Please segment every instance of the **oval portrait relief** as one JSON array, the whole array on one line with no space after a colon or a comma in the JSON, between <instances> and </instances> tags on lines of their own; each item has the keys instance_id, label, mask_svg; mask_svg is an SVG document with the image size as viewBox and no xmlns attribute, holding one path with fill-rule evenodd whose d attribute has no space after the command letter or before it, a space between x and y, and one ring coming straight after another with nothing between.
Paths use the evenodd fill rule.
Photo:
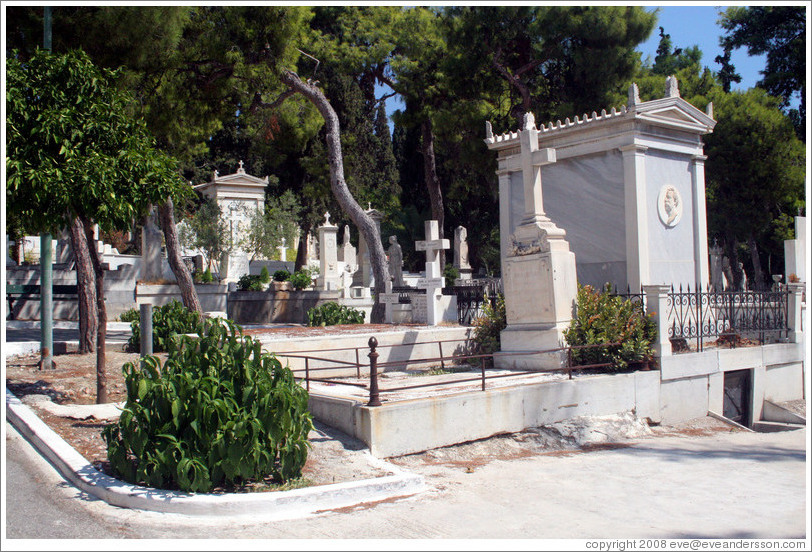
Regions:
<instances>
[{"instance_id":1,"label":"oval portrait relief","mask_svg":"<svg viewBox=\"0 0 812 552\"><path fill-rule=\"evenodd\" d=\"M683 208L683 202L679 191L672 185L664 185L660 190L657 201L658 214L661 221L666 227L673 227L677 225L681 219Z\"/></svg>"}]
</instances>

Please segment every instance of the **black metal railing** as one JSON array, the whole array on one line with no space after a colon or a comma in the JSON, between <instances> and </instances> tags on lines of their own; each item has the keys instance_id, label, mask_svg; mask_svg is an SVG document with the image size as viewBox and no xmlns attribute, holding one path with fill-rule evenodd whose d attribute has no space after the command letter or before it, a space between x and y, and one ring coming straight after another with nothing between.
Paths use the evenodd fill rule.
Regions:
<instances>
[{"instance_id":1,"label":"black metal railing","mask_svg":"<svg viewBox=\"0 0 812 552\"><path fill-rule=\"evenodd\" d=\"M702 351L712 338L717 340L717 344L735 347L750 339L764 344L770 340L778 340L788 335L789 328L788 313L789 292L785 290L765 291L694 291L680 287L678 292L673 287L667 298L668 322L668 333L674 352L685 352L691 350Z\"/></svg>"}]
</instances>

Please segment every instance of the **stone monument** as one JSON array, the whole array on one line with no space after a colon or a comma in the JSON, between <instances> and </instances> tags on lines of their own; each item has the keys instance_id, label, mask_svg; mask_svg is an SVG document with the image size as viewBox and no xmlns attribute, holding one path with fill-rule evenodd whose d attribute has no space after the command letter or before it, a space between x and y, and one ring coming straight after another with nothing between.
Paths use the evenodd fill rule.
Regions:
<instances>
[{"instance_id":1,"label":"stone monument","mask_svg":"<svg viewBox=\"0 0 812 552\"><path fill-rule=\"evenodd\" d=\"M393 235L389 237L390 246L389 246L387 253L389 260L389 270L394 286L403 286L404 284L402 267L403 263L403 256L401 247L397 241L397 237Z\"/></svg>"},{"instance_id":2,"label":"stone monument","mask_svg":"<svg viewBox=\"0 0 812 552\"><path fill-rule=\"evenodd\" d=\"M501 335L501 350L505 352L524 352L554 349L564 344L563 333L570 323L575 305L577 290L575 255L570 251L565 231L557 226L545 213L542 198L542 167L556 162L556 151L551 148L540 149L538 131L532 114L527 113L518 137L521 177L523 188L523 216L508 235L509 247L501 262L505 298L507 326ZM495 364L500 367L531 369L559 368L564 357L563 353L539 355L513 355L495 358ZM510 229L503 226L499 229L504 234Z\"/></svg>"},{"instance_id":3,"label":"stone monument","mask_svg":"<svg viewBox=\"0 0 812 552\"><path fill-rule=\"evenodd\" d=\"M142 242L141 249L141 267L140 280L143 282L156 282L163 277L162 234L155 222L155 213L153 208L145 217L141 237Z\"/></svg>"},{"instance_id":4,"label":"stone monument","mask_svg":"<svg viewBox=\"0 0 812 552\"><path fill-rule=\"evenodd\" d=\"M368 246L362 234L359 234L359 249L358 254L360 269L360 281L356 283L361 287L366 288L374 287L375 283L370 261ZM370 207L365 212L372 219L378 230L380 236L380 224L383 217L382 213ZM344 262L347 262L346 257Z\"/></svg>"},{"instance_id":5,"label":"stone monument","mask_svg":"<svg viewBox=\"0 0 812 552\"><path fill-rule=\"evenodd\" d=\"M337 245L337 238L338 226L331 224L329 212L325 213L325 221L323 225L318 228L320 246L319 251L319 261L320 273L317 279L316 284L319 289L326 290L338 290L341 286L337 254L338 250Z\"/></svg>"},{"instance_id":6,"label":"stone monument","mask_svg":"<svg viewBox=\"0 0 812 552\"><path fill-rule=\"evenodd\" d=\"M806 261L809 249L807 238L806 217L797 216L795 219L795 240L784 240L785 256L785 283L792 283L792 275L794 274L798 282L807 282Z\"/></svg>"},{"instance_id":7,"label":"stone monument","mask_svg":"<svg viewBox=\"0 0 812 552\"><path fill-rule=\"evenodd\" d=\"M229 221L229 230L231 241L236 245L231 253L220 260L220 278L227 282L236 282L241 277L249 273L249 254L240 247L239 243L248 220L248 213L255 209L264 211L265 191L268 184L268 177L260 178L247 174L244 168L244 164L241 160L235 174L220 176L218 172L214 171L212 180L193 187L205 196L213 198Z\"/></svg>"},{"instance_id":8,"label":"stone monument","mask_svg":"<svg viewBox=\"0 0 812 552\"><path fill-rule=\"evenodd\" d=\"M345 266L350 267L352 272L356 270L358 265L356 248L351 243L350 228L348 224L344 226L342 245L339 249L338 254L338 260L345 263Z\"/></svg>"},{"instance_id":9,"label":"stone monument","mask_svg":"<svg viewBox=\"0 0 812 552\"><path fill-rule=\"evenodd\" d=\"M456 296L442 296L442 289L444 285L444 279L441 272L440 254L441 250L450 248L449 239L439 239L439 226L437 220L430 220L424 222L426 239L415 243L416 251L425 251L426 259L425 277L418 280L417 287L426 290L425 295L417 295L418 307L412 311L414 322L422 322L423 305L425 305L425 322L429 325L436 325L443 321L456 321Z\"/></svg>"},{"instance_id":10,"label":"stone monument","mask_svg":"<svg viewBox=\"0 0 812 552\"><path fill-rule=\"evenodd\" d=\"M454 258L453 265L458 271L460 280L471 280L473 271L469 262L468 255L467 230L464 226L459 226L455 229L454 244Z\"/></svg>"},{"instance_id":11,"label":"stone monument","mask_svg":"<svg viewBox=\"0 0 812 552\"><path fill-rule=\"evenodd\" d=\"M576 259L579 282L601 288L608 282L637 291L642 285L670 284L705 288L709 282L703 139L715 126L711 104L704 112L680 98L677 80L669 76L665 97L641 103L636 85L630 86L627 105L540 126L537 131L538 151L554 148L556 162L544 168L544 192L546 213L566 235ZM501 241L501 257L507 257L512 247L511 238L525 215L524 154L521 131L496 135L487 127L485 143L498 155Z\"/></svg>"}]
</instances>

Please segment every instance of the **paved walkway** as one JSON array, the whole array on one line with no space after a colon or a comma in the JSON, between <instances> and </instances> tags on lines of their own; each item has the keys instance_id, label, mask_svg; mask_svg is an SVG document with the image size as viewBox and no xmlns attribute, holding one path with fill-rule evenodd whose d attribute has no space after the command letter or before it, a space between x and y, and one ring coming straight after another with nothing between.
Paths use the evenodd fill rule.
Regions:
<instances>
[{"instance_id":1,"label":"paved walkway","mask_svg":"<svg viewBox=\"0 0 812 552\"><path fill-rule=\"evenodd\" d=\"M632 539L647 538L803 538L809 534L806 452L808 444L807 429L769 434L739 432L700 437L660 436L637 440L632 446L585 453L552 454L466 465L421 464L407 467L424 476L432 490L408 498L361 505L306 518L272 522L263 519L237 518L203 519L114 508L77 491L62 480L12 429L8 448L7 525L8 538L75 538L87 526L88 535L149 538L395 539L530 539L591 538ZM38 516L30 504L31 494L15 480L33 479L37 494L54 506ZM336 544L311 542L304 547L325 548ZM384 542L373 549L387 548Z\"/></svg>"}]
</instances>

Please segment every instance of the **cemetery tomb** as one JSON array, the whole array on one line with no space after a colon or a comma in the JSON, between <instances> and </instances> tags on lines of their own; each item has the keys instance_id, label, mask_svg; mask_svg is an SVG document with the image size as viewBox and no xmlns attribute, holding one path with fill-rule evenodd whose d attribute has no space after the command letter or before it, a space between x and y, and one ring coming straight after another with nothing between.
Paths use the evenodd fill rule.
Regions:
<instances>
[{"instance_id":1,"label":"cemetery tomb","mask_svg":"<svg viewBox=\"0 0 812 552\"><path fill-rule=\"evenodd\" d=\"M544 206L548 217L565 232L576 259L579 283L601 287L607 282L638 290L642 284L708 285L709 279L703 144L702 136L712 131L715 125L710 104L704 113L680 97L676 79L668 77L665 97L645 102L640 101L636 85L630 87L628 103L619 110L603 111L540 125L532 145L534 151L555 150L555 161L544 167ZM510 238L522 223L527 201L522 173L536 162L528 159L529 150L521 144L521 131L495 135L488 125L485 142L497 154L500 197L501 254L504 262L511 248Z\"/></svg>"}]
</instances>

